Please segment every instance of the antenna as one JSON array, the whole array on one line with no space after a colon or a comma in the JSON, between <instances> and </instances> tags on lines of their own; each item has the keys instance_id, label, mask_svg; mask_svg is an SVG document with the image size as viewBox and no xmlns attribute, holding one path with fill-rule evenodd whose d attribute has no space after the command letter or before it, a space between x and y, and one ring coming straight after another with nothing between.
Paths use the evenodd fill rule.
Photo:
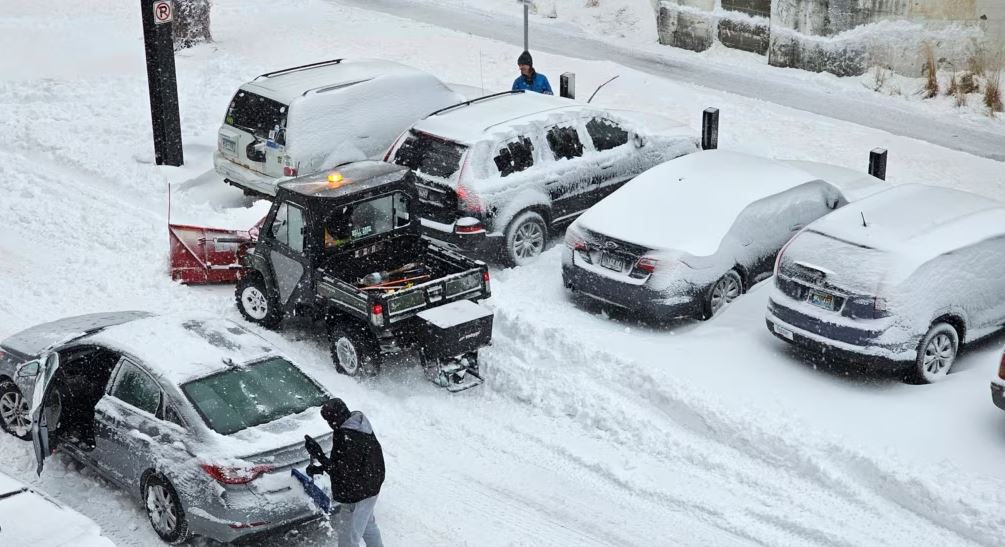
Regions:
<instances>
[{"instance_id":1,"label":"antenna","mask_svg":"<svg viewBox=\"0 0 1005 547\"><path fill-rule=\"evenodd\" d=\"M480 74L481 92L484 96L485 93L484 82L483 70L482 55L482 51L480 48L479 53L479 70Z\"/></svg>"},{"instance_id":2,"label":"antenna","mask_svg":"<svg viewBox=\"0 0 1005 547\"><path fill-rule=\"evenodd\" d=\"M860 211L860 213L862 221L862 226L864 227L868 227L868 225L865 218L864 214L865 213Z\"/></svg>"},{"instance_id":3,"label":"antenna","mask_svg":"<svg viewBox=\"0 0 1005 547\"><path fill-rule=\"evenodd\" d=\"M616 75L610 79L599 86L598 87L593 93L590 97L587 102L589 104L596 95L602 88L610 83L619 77L619 75Z\"/></svg>"}]
</instances>

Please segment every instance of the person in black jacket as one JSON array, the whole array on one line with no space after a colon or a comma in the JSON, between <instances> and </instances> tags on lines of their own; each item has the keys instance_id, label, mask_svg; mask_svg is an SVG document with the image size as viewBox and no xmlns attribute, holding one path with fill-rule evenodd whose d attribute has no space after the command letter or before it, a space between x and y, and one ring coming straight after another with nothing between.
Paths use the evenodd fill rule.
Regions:
<instances>
[{"instance_id":1,"label":"person in black jacket","mask_svg":"<svg viewBox=\"0 0 1005 547\"><path fill-rule=\"evenodd\" d=\"M330 457L325 455L322 448L310 437L305 443L307 449L318 463L308 467L307 472L313 476L324 471L330 476L333 499L341 505L337 515L338 547L358 547L360 540L364 540L367 547L382 547L382 539L373 514L374 509L385 475L385 470L382 449L367 418L359 411L350 412L345 403L338 397L325 402L321 409L321 415L334 430L333 445Z\"/></svg>"}]
</instances>

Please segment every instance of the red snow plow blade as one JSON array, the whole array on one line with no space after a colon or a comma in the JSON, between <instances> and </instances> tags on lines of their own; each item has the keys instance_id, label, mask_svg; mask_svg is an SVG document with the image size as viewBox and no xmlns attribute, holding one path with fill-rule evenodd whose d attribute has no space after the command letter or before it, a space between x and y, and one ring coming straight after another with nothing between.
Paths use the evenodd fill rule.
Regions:
<instances>
[{"instance_id":1,"label":"red snow plow blade","mask_svg":"<svg viewBox=\"0 0 1005 547\"><path fill-rule=\"evenodd\" d=\"M241 269L240 258L244 251L254 243L255 239L252 233L258 231L231 230L183 225L169 224L171 279L187 284L227 283L236 282Z\"/></svg>"}]
</instances>

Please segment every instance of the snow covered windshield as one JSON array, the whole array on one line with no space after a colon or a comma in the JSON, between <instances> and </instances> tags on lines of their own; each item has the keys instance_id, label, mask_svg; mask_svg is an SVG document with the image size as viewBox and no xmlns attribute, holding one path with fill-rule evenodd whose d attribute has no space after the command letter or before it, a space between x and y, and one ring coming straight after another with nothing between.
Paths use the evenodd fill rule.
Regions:
<instances>
[{"instance_id":1,"label":"snow covered windshield","mask_svg":"<svg viewBox=\"0 0 1005 547\"><path fill-rule=\"evenodd\" d=\"M239 90L230 103L225 120L226 124L245 130L260 136L266 135L277 126L284 127L286 123L287 107L281 103L244 90Z\"/></svg>"},{"instance_id":2,"label":"snow covered windshield","mask_svg":"<svg viewBox=\"0 0 1005 547\"><path fill-rule=\"evenodd\" d=\"M449 179L460 167L461 158L466 150L465 146L450 141L446 141L421 132L411 131L394 156L393 162L399 165L406 166L414 171L435 177Z\"/></svg>"},{"instance_id":3,"label":"snow covered windshield","mask_svg":"<svg viewBox=\"0 0 1005 547\"><path fill-rule=\"evenodd\" d=\"M328 398L327 394L297 368L283 358L273 358L249 366L229 369L182 385L182 389L209 427L218 433L226 435L301 412L309 408L322 405Z\"/></svg>"}]
</instances>

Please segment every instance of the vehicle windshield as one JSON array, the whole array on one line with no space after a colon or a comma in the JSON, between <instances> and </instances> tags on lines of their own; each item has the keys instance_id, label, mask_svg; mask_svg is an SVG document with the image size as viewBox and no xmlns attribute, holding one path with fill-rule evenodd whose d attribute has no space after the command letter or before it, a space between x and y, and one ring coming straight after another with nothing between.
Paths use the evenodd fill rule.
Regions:
<instances>
[{"instance_id":1,"label":"vehicle windshield","mask_svg":"<svg viewBox=\"0 0 1005 547\"><path fill-rule=\"evenodd\" d=\"M327 394L294 365L282 358L273 358L247 366L232 368L182 385L182 390L211 429L225 436L249 428L302 412L309 408L322 405L328 398Z\"/></svg>"},{"instance_id":2,"label":"vehicle windshield","mask_svg":"<svg viewBox=\"0 0 1005 547\"><path fill-rule=\"evenodd\" d=\"M399 165L405 166L414 171L431 176L448 179L460 169L461 159L467 147L450 141L442 140L421 132L411 131L395 154L393 162Z\"/></svg>"},{"instance_id":3,"label":"vehicle windshield","mask_svg":"<svg viewBox=\"0 0 1005 547\"><path fill-rule=\"evenodd\" d=\"M226 124L245 130L261 137L267 136L269 132L277 127L285 127L288 107L281 103L244 90L239 90L232 100L228 109L225 120Z\"/></svg>"}]
</instances>

